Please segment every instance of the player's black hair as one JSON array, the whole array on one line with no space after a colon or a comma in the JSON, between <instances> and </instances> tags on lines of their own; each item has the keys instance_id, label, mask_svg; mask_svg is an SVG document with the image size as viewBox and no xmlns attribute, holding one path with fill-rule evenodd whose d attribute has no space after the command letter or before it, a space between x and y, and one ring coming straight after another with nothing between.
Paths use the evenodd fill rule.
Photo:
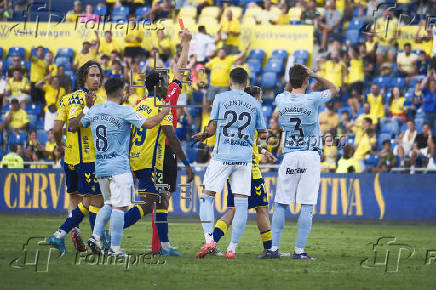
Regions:
<instances>
[{"instance_id":1,"label":"player's black hair","mask_svg":"<svg viewBox=\"0 0 436 290\"><path fill-rule=\"evenodd\" d=\"M198 27L198 32L202 32L205 33L206 31L205 26L201 25L199 26Z\"/></svg>"},{"instance_id":2,"label":"player's black hair","mask_svg":"<svg viewBox=\"0 0 436 290\"><path fill-rule=\"evenodd\" d=\"M391 141L388 139L387 139L382 142L382 146L383 146L388 143L390 144L388 145L391 145Z\"/></svg>"},{"instance_id":3,"label":"player's black hair","mask_svg":"<svg viewBox=\"0 0 436 290\"><path fill-rule=\"evenodd\" d=\"M305 80L308 79L309 75L306 68L301 65L297 64L290 68L289 75L290 83L293 89L294 88L300 88L302 87Z\"/></svg>"},{"instance_id":4,"label":"player's black hair","mask_svg":"<svg viewBox=\"0 0 436 290\"><path fill-rule=\"evenodd\" d=\"M161 81L162 83L165 81L163 75L159 74L159 72L153 69L151 70L150 70L146 77L146 87L149 94L153 94L154 92L154 87L159 88L159 85Z\"/></svg>"},{"instance_id":5,"label":"player's black hair","mask_svg":"<svg viewBox=\"0 0 436 290\"><path fill-rule=\"evenodd\" d=\"M17 144L10 144L9 147L9 151L11 152L15 152L16 154L17 150Z\"/></svg>"},{"instance_id":6,"label":"player's black hair","mask_svg":"<svg viewBox=\"0 0 436 290\"><path fill-rule=\"evenodd\" d=\"M15 99L15 98L11 100L11 104L14 105L14 104L18 105L19 103L18 99Z\"/></svg>"},{"instance_id":7,"label":"player's black hair","mask_svg":"<svg viewBox=\"0 0 436 290\"><path fill-rule=\"evenodd\" d=\"M249 94L255 98L261 93L261 88L257 86L249 86L244 89L244 91L248 94Z\"/></svg>"},{"instance_id":8,"label":"player's black hair","mask_svg":"<svg viewBox=\"0 0 436 290\"><path fill-rule=\"evenodd\" d=\"M238 67L231 70L230 75L230 77L233 83L236 83L242 85L246 85L248 78L248 74L243 68L239 67Z\"/></svg>"},{"instance_id":9,"label":"player's black hair","mask_svg":"<svg viewBox=\"0 0 436 290\"><path fill-rule=\"evenodd\" d=\"M104 86L105 86L106 93L108 97L112 97L120 90L124 88L124 81L120 78L109 78L106 82Z\"/></svg>"},{"instance_id":10,"label":"player's black hair","mask_svg":"<svg viewBox=\"0 0 436 290\"><path fill-rule=\"evenodd\" d=\"M404 44L404 47L408 46L411 47L411 43L408 42Z\"/></svg>"},{"instance_id":11,"label":"player's black hair","mask_svg":"<svg viewBox=\"0 0 436 290\"><path fill-rule=\"evenodd\" d=\"M352 145L351 145L348 144L343 147L343 153L344 153L343 155L345 159L348 159L352 157L354 153L354 149Z\"/></svg>"},{"instance_id":12,"label":"player's black hair","mask_svg":"<svg viewBox=\"0 0 436 290\"><path fill-rule=\"evenodd\" d=\"M93 66L97 66L99 68L100 72L100 83L103 83L104 75L103 71L99 63L95 61L89 60L91 61L88 61L78 69L76 74L77 78L77 84L79 87L83 87L86 82L87 76L88 76L89 68Z\"/></svg>"}]
</instances>

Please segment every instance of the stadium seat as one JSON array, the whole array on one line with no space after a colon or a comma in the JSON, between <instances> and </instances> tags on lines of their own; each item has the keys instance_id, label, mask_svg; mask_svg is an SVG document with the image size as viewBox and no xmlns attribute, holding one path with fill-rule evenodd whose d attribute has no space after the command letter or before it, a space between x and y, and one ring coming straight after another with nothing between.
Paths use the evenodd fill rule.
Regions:
<instances>
[{"instance_id":1,"label":"stadium seat","mask_svg":"<svg viewBox=\"0 0 436 290\"><path fill-rule=\"evenodd\" d=\"M8 104L4 105L3 104L2 111L2 112L6 112L10 111L10 105Z\"/></svg>"},{"instance_id":2,"label":"stadium seat","mask_svg":"<svg viewBox=\"0 0 436 290\"><path fill-rule=\"evenodd\" d=\"M209 6L204 8L203 8L201 12L200 16L206 16L215 18L219 18L218 17L220 13L220 8L215 6Z\"/></svg>"},{"instance_id":3,"label":"stadium seat","mask_svg":"<svg viewBox=\"0 0 436 290\"><path fill-rule=\"evenodd\" d=\"M94 13L98 15L105 16L107 12L107 8L106 5L101 5L101 6L97 4L97 5L94 6Z\"/></svg>"},{"instance_id":4,"label":"stadium seat","mask_svg":"<svg viewBox=\"0 0 436 290\"><path fill-rule=\"evenodd\" d=\"M152 9L149 7L143 6L145 7L142 7L138 8L135 12L136 18L139 19L145 18L145 15Z\"/></svg>"},{"instance_id":5,"label":"stadium seat","mask_svg":"<svg viewBox=\"0 0 436 290\"><path fill-rule=\"evenodd\" d=\"M265 72L274 72L280 74L282 73L284 68L283 63L284 62L280 59L278 59L270 58L267 63L264 69Z\"/></svg>"},{"instance_id":6,"label":"stadium seat","mask_svg":"<svg viewBox=\"0 0 436 290\"><path fill-rule=\"evenodd\" d=\"M39 142L43 145L45 145L47 143L48 139L48 132L47 132L43 129L38 129L37 132L37 137Z\"/></svg>"},{"instance_id":7,"label":"stadium seat","mask_svg":"<svg viewBox=\"0 0 436 290\"><path fill-rule=\"evenodd\" d=\"M26 58L25 57L25 48L23 47L10 47L8 53L7 57L15 55L19 55L21 58L22 59Z\"/></svg>"},{"instance_id":8,"label":"stadium seat","mask_svg":"<svg viewBox=\"0 0 436 290\"><path fill-rule=\"evenodd\" d=\"M182 18L194 18L194 20L197 16L197 8L193 6L184 6L180 8L179 16L177 17Z\"/></svg>"},{"instance_id":9,"label":"stadium seat","mask_svg":"<svg viewBox=\"0 0 436 290\"><path fill-rule=\"evenodd\" d=\"M271 89L277 87L278 77L277 79L277 75L275 72L265 71L267 72L263 72L261 80L261 87L265 89Z\"/></svg>"},{"instance_id":10,"label":"stadium seat","mask_svg":"<svg viewBox=\"0 0 436 290\"><path fill-rule=\"evenodd\" d=\"M424 80L425 76L417 76L413 78L409 83L408 87L411 88L415 88L416 83L418 82L422 82Z\"/></svg>"},{"instance_id":11,"label":"stadium seat","mask_svg":"<svg viewBox=\"0 0 436 290\"><path fill-rule=\"evenodd\" d=\"M8 137L8 145L11 144L18 144L25 145L26 143L26 134L10 134Z\"/></svg>"},{"instance_id":12,"label":"stadium seat","mask_svg":"<svg viewBox=\"0 0 436 290\"><path fill-rule=\"evenodd\" d=\"M3 59L3 49L4 48L0 47L0 59Z\"/></svg>"},{"instance_id":13,"label":"stadium seat","mask_svg":"<svg viewBox=\"0 0 436 290\"><path fill-rule=\"evenodd\" d=\"M261 60L253 58L246 60L246 64L249 66L251 74L252 73L259 74L262 70L262 65Z\"/></svg>"},{"instance_id":14,"label":"stadium seat","mask_svg":"<svg viewBox=\"0 0 436 290\"><path fill-rule=\"evenodd\" d=\"M273 51L271 55L271 58L277 58L283 60L281 61L286 61L288 57L288 52L284 49L277 49Z\"/></svg>"},{"instance_id":15,"label":"stadium seat","mask_svg":"<svg viewBox=\"0 0 436 290\"><path fill-rule=\"evenodd\" d=\"M71 60L73 59L74 55L74 50L71 48L59 48L56 54L55 58L60 57L66 57Z\"/></svg>"},{"instance_id":16,"label":"stadium seat","mask_svg":"<svg viewBox=\"0 0 436 290\"><path fill-rule=\"evenodd\" d=\"M301 25L302 21L301 23L301 20L290 20L289 23L289 25Z\"/></svg>"},{"instance_id":17,"label":"stadium seat","mask_svg":"<svg viewBox=\"0 0 436 290\"><path fill-rule=\"evenodd\" d=\"M309 58L309 52L306 50L301 49L299 50L295 50L293 53L294 58L294 62L298 64L306 64Z\"/></svg>"},{"instance_id":18,"label":"stadium seat","mask_svg":"<svg viewBox=\"0 0 436 290\"><path fill-rule=\"evenodd\" d=\"M390 136L395 135L396 137L399 133L399 125L397 121L390 119L388 122L384 123L380 123L380 133L383 134L390 134Z\"/></svg>"},{"instance_id":19,"label":"stadium seat","mask_svg":"<svg viewBox=\"0 0 436 290\"><path fill-rule=\"evenodd\" d=\"M353 112L353 109L351 107L347 106L343 106L339 108L337 112L338 115L341 116L342 112L347 111L349 115L349 117L351 117Z\"/></svg>"},{"instance_id":20,"label":"stadium seat","mask_svg":"<svg viewBox=\"0 0 436 290\"><path fill-rule=\"evenodd\" d=\"M360 34L359 30L347 29L345 32L345 37L346 41L350 42L353 46L354 45L360 42Z\"/></svg>"},{"instance_id":21,"label":"stadium seat","mask_svg":"<svg viewBox=\"0 0 436 290\"><path fill-rule=\"evenodd\" d=\"M390 81L391 83L391 79L390 77L386 77L380 76L375 78L374 77L373 83L375 83L377 84L379 88L385 88L389 87Z\"/></svg>"},{"instance_id":22,"label":"stadium seat","mask_svg":"<svg viewBox=\"0 0 436 290\"><path fill-rule=\"evenodd\" d=\"M232 17L235 19L239 19L241 17L242 13L242 9L241 7L233 6L231 7L227 7L222 14L222 17L220 18L226 17L227 9L231 9L232 11Z\"/></svg>"},{"instance_id":23,"label":"stadium seat","mask_svg":"<svg viewBox=\"0 0 436 290\"><path fill-rule=\"evenodd\" d=\"M263 105L262 107L263 115L265 120L269 120L272 115L273 111L273 110L272 106L268 105Z\"/></svg>"},{"instance_id":24,"label":"stadium seat","mask_svg":"<svg viewBox=\"0 0 436 290\"><path fill-rule=\"evenodd\" d=\"M422 133L422 127L425 121L425 119L423 118L415 118L415 126L416 130L420 133Z\"/></svg>"},{"instance_id":25,"label":"stadium seat","mask_svg":"<svg viewBox=\"0 0 436 290\"><path fill-rule=\"evenodd\" d=\"M382 143L386 140L390 140L392 139L392 135L390 134L384 133L380 133L382 134L378 134L376 139L377 147L378 150L381 150L382 146Z\"/></svg>"},{"instance_id":26,"label":"stadium seat","mask_svg":"<svg viewBox=\"0 0 436 290\"><path fill-rule=\"evenodd\" d=\"M33 47L31 52L31 56L36 56L36 54L37 48L35 47ZM49 48L45 47L44 50L44 54L43 52L44 57L49 51Z\"/></svg>"},{"instance_id":27,"label":"stadium seat","mask_svg":"<svg viewBox=\"0 0 436 290\"><path fill-rule=\"evenodd\" d=\"M27 70L28 71L30 72L31 68L31 61L29 60L23 60L22 63Z\"/></svg>"},{"instance_id":28,"label":"stadium seat","mask_svg":"<svg viewBox=\"0 0 436 290\"><path fill-rule=\"evenodd\" d=\"M403 89L405 86L405 78L403 77L394 77L393 79L392 77L390 84L389 84L391 88L396 87L400 87L398 88Z\"/></svg>"},{"instance_id":29,"label":"stadium seat","mask_svg":"<svg viewBox=\"0 0 436 290\"><path fill-rule=\"evenodd\" d=\"M263 62L265 57L265 51L261 49L251 49L247 58L250 59L257 59Z\"/></svg>"},{"instance_id":30,"label":"stadium seat","mask_svg":"<svg viewBox=\"0 0 436 290\"><path fill-rule=\"evenodd\" d=\"M212 17L206 16L200 16L198 20L198 25L202 25L206 27L213 25L215 26L219 24L217 19Z\"/></svg>"},{"instance_id":31,"label":"stadium seat","mask_svg":"<svg viewBox=\"0 0 436 290\"><path fill-rule=\"evenodd\" d=\"M113 9L112 12L111 16L112 22L118 22L121 20L126 22L130 11L129 7L124 6L120 6L120 7Z\"/></svg>"},{"instance_id":32,"label":"stadium seat","mask_svg":"<svg viewBox=\"0 0 436 290\"><path fill-rule=\"evenodd\" d=\"M365 167L365 171L369 171L367 170L374 168L378 163L380 159L380 157L376 155L370 154L368 155L367 155L364 161Z\"/></svg>"},{"instance_id":33,"label":"stadium seat","mask_svg":"<svg viewBox=\"0 0 436 290\"><path fill-rule=\"evenodd\" d=\"M58 65L63 65L65 66L70 64L70 60L66 57L60 56L62 57L56 57L54 61L55 65L60 66Z\"/></svg>"},{"instance_id":34,"label":"stadium seat","mask_svg":"<svg viewBox=\"0 0 436 290\"><path fill-rule=\"evenodd\" d=\"M40 116L42 111L42 108L40 104L32 104L30 105L26 105L25 111L29 114L34 114L38 116Z\"/></svg>"},{"instance_id":35,"label":"stadium seat","mask_svg":"<svg viewBox=\"0 0 436 290\"><path fill-rule=\"evenodd\" d=\"M28 114L29 120L29 125L31 129L36 129L37 125L37 121L38 117L36 114Z\"/></svg>"},{"instance_id":36,"label":"stadium seat","mask_svg":"<svg viewBox=\"0 0 436 290\"><path fill-rule=\"evenodd\" d=\"M36 128L37 129L44 129L44 119L40 119L37 121Z\"/></svg>"}]
</instances>

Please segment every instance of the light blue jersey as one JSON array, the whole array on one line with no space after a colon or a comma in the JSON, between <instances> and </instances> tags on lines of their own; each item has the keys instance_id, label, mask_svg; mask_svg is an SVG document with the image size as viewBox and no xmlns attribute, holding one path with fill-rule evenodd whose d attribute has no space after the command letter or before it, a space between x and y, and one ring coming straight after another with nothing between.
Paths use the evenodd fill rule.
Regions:
<instances>
[{"instance_id":1,"label":"light blue jersey","mask_svg":"<svg viewBox=\"0 0 436 290\"><path fill-rule=\"evenodd\" d=\"M130 134L130 130L131 124L137 128L141 128L146 119L129 106L123 106L110 101L98 105L94 105L82 119L82 123L85 128L91 125L92 133L95 145L95 165L96 177L107 177L130 172L129 152Z\"/></svg>"},{"instance_id":2,"label":"light blue jersey","mask_svg":"<svg viewBox=\"0 0 436 290\"><path fill-rule=\"evenodd\" d=\"M266 125L264 120L260 103L250 95L240 90L232 90L216 95L213 104L210 119L217 122L216 137L213 155L213 159L218 161L233 162L250 162L252 159L252 155L255 131L266 129Z\"/></svg>"},{"instance_id":3,"label":"light blue jersey","mask_svg":"<svg viewBox=\"0 0 436 290\"><path fill-rule=\"evenodd\" d=\"M322 148L322 139L318 117L319 113L319 109L321 105L330 100L331 96L330 90L324 90L324 91L307 94L292 94L286 91L276 96L276 103L279 114L279 123L283 128L284 140L283 149L283 153L295 151L316 151L321 152Z\"/></svg>"}]
</instances>

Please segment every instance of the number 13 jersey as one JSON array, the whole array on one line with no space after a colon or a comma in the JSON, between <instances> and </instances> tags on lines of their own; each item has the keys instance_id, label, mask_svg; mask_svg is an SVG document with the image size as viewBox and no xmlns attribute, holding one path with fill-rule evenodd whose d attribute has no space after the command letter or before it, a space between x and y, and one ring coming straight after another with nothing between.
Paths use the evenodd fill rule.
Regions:
<instances>
[{"instance_id":1,"label":"number 13 jersey","mask_svg":"<svg viewBox=\"0 0 436 290\"><path fill-rule=\"evenodd\" d=\"M264 120L260 103L250 95L240 90L231 90L221 94L217 94L213 103L210 120L217 122L216 134L216 138L213 155L214 160L226 162L252 162L253 145L255 141L255 130L262 130L267 128Z\"/></svg>"},{"instance_id":2,"label":"number 13 jersey","mask_svg":"<svg viewBox=\"0 0 436 290\"><path fill-rule=\"evenodd\" d=\"M275 100L279 114L279 123L283 128L284 140L283 149L283 153L286 153L294 151L317 151L321 154L322 146L322 138L318 119L319 111L319 107L326 102L330 100L330 90L324 90L324 91L307 94L292 94L286 91L278 95Z\"/></svg>"}]
</instances>

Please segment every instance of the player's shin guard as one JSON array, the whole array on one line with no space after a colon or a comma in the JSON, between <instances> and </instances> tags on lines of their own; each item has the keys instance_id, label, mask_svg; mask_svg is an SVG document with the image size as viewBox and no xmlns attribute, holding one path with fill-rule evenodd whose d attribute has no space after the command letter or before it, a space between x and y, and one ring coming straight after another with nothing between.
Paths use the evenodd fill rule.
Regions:
<instances>
[{"instance_id":1,"label":"player's shin guard","mask_svg":"<svg viewBox=\"0 0 436 290\"><path fill-rule=\"evenodd\" d=\"M124 220L124 212L118 209L113 209L111 215L110 221L111 243L111 248L112 248L116 249L120 247L123 234Z\"/></svg>"},{"instance_id":2,"label":"player's shin guard","mask_svg":"<svg viewBox=\"0 0 436 290\"><path fill-rule=\"evenodd\" d=\"M234 200L235 208L235 215L233 219L232 226L232 235L231 242L227 250L229 251L230 250L234 253L244 230L246 224L248 213L248 198L236 198L235 196Z\"/></svg>"},{"instance_id":3,"label":"player's shin guard","mask_svg":"<svg viewBox=\"0 0 436 290\"><path fill-rule=\"evenodd\" d=\"M168 210L158 209L156 211L156 225L158 232L158 236L161 243L169 243L168 232Z\"/></svg>"},{"instance_id":4,"label":"player's shin guard","mask_svg":"<svg viewBox=\"0 0 436 290\"><path fill-rule=\"evenodd\" d=\"M93 235L97 238L104 235L105 228L108 223L108 222L111 217L112 210L111 206L107 205L104 205L98 212L96 216L94 229L93 231Z\"/></svg>"},{"instance_id":5,"label":"player's shin guard","mask_svg":"<svg viewBox=\"0 0 436 290\"><path fill-rule=\"evenodd\" d=\"M91 229L92 232L94 230L95 222L96 217L98 212L99 212L100 208L93 206L90 205L89 208L89 216L88 216Z\"/></svg>"},{"instance_id":6,"label":"player's shin guard","mask_svg":"<svg viewBox=\"0 0 436 290\"><path fill-rule=\"evenodd\" d=\"M228 227L227 223L220 219L216 222L215 227L213 233L213 238L216 243L218 243L221 238L221 237L225 235L228 229Z\"/></svg>"},{"instance_id":7,"label":"player's shin guard","mask_svg":"<svg viewBox=\"0 0 436 290\"><path fill-rule=\"evenodd\" d=\"M77 207L74 209L72 211L68 218L65 221L60 227L59 229L64 232L64 236L62 237L57 237L60 238L64 238L65 235L72 230L72 228L76 227L80 224L84 217L84 216L88 215L89 211L86 207L84 207L83 203L79 203Z\"/></svg>"},{"instance_id":8,"label":"player's shin guard","mask_svg":"<svg viewBox=\"0 0 436 290\"><path fill-rule=\"evenodd\" d=\"M124 215L124 228L126 228L132 225L133 225L144 216L144 214L142 208L138 205L136 205L128 210Z\"/></svg>"},{"instance_id":9,"label":"player's shin guard","mask_svg":"<svg viewBox=\"0 0 436 290\"><path fill-rule=\"evenodd\" d=\"M307 242L311 229L312 225L313 211L313 205L302 204L301 207L301 211L298 220L298 232L296 240L295 248L295 252L296 254L300 254L304 252L304 248Z\"/></svg>"},{"instance_id":10,"label":"player's shin guard","mask_svg":"<svg viewBox=\"0 0 436 290\"><path fill-rule=\"evenodd\" d=\"M274 211L272 219L272 249L273 251L277 250L280 246L281 237L282 233L285 223L285 211L287 207L287 205L278 203L274 203Z\"/></svg>"},{"instance_id":11,"label":"player's shin guard","mask_svg":"<svg viewBox=\"0 0 436 290\"><path fill-rule=\"evenodd\" d=\"M202 224L205 237L212 234L213 230L213 225L215 220L214 213L214 206L213 204L214 200L214 196L203 194L201 199L200 200L200 208L199 213L200 219L203 223ZM206 243L209 243L211 241L206 240ZM209 239L212 239L211 235Z\"/></svg>"},{"instance_id":12,"label":"player's shin guard","mask_svg":"<svg viewBox=\"0 0 436 290\"><path fill-rule=\"evenodd\" d=\"M260 232L261 239L265 250L271 249L272 245L272 235L271 230L267 230L267 231Z\"/></svg>"}]
</instances>

